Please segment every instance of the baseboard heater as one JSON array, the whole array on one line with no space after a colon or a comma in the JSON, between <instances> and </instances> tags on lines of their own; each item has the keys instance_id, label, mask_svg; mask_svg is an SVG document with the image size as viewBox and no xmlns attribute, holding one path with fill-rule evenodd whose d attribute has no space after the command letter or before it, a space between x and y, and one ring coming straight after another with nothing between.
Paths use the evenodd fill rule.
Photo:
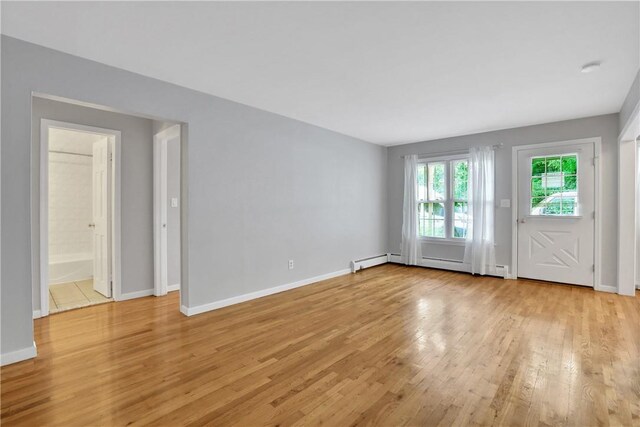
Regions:
<instances>
[{"instance_id":1,"label":"baseboard heater","mask_svg":"<svg viewBox=\"0 0 640 427\"><path fill-rule=\"evenodd\" d=\"M356 260L351 262L351 270L353 274L360 270L371 267L383 264L389 262L389 254L382 255Z\"/></svg>"},{"instance_id":2,"label":"baseboard heater","mask_svg":"<svg viewBox=\"0 0 640 427\"><path fill-rule=\"evenodd\" d=\"M423 257L419 265L419 266L453 271L466 272L470 273L470 266L461 261L455 260ZM509 267L504 265L496 265L496 276L508 279L509 277ZM400 254L389 254L389 261L387 262L402 264Z\"/></svg>"}]
</instances>

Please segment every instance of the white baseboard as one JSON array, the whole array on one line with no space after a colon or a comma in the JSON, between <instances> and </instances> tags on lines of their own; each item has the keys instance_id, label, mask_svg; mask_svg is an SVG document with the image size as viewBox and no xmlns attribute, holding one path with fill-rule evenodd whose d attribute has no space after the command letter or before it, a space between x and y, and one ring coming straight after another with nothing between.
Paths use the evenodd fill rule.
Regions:
<instances>
[{"instance_id":1,"label":"white baseboard","mask_svg":"<svg viewBox=\"0 0 640 427\"><path fill-rule=\"evenodd\" d=\"M389 254L384 254L386 255L382 255L359 260L351 261L351 268L352 274L362 269L371 267L383 264L389 262Z\"/></svg>"},{"instance_id":2,"label":"white baseboard","mask_svg":"<svg viewBox=\"0 0 640 427\"><path fill-rule=\"evenodd\" d=\"M10 364L16 363L25 360L37 357L37 349L36 344L34 341L32 346L11 352L0 355L0 366L4 366Z\"/></svg>"},{"instance_id":3,"label":"white baseboard","mask_svg":"<svg viewBox=\"0 0 640 427\"><path fill-rule=\"evenodd\" d=\"M617 293L618 291L617 287L616 286L604 285L600 285L594 290L599 291L613 293Z\"/></svg>"},{"instance_id":4,"label":"white baseboard","mask_svg":"<svg viewBox=\"0 0 640 427\"><path fill-rule=\"evenodd\" d=\"M441 269L446 270L471 273L470 265L460 261L440 259L423 258L418 266L424 267ZM508 266L496 266L496 275L505 278L505 279L510 278ZM389 254L389 262L402 264L400 255L395 254Z\"/></svg>"},{"instance_id":5,"label":"white baseboard","mask_svg":"<svg viewBox=\"0 0 640 427\"><path fill-rule=\"evenodd\" d=\"M121 294L117 301L123 301L138 298L149 296L153 295L154 290L152 289L147 289L149 290L145 290Z\"/></svg>"},{"instance_id":6,"label":"white baseboard","mask_svg":"<svg viewBox=\"0 0 640 427\"><path fill-rule=\"evenodd\" d=\"M210 303L192 307L181 306L180 311L187 316L190 316L210 311L255 299L274 294L289 290L332 278L351 273L351 269L345 269L334 272L282 285L245 294Z\"/></svg>"},{"instance_id":7,"label":"white baseboard","mask_svg":"<svg viewBox=\"0 0 640 427\"><path fill-rule=\"evenodd\" d=\"M171 292L180 290L180 284L178 283L179 284L169 285L168 288L168 292Z\"/></svg>"},{"instance_id":8,"label":"white baseboard","mask_svg":"<svg viewBox=\"0 0 640 427\"><path fill-rule=\"evenodd\" d=\"M37 319L41 317L42 317L41 310L33 310L33 319Z\"/></svg>"}]
</instances>

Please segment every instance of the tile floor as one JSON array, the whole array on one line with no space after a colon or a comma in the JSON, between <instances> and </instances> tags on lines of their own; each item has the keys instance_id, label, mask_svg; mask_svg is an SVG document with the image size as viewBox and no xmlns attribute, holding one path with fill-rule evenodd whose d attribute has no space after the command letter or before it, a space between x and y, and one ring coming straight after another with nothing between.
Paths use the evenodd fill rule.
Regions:
<instances>
[{"instance_id":1,"label":"tile floor","mask_svg":"<svg viewBox=\"0 0 640 427\"><path fill-rule=\"evenodd\" d=\"M101 294L93 290L93 280L88 280L78 281L52 285L49 286L49 307L50 313L54 313L82 307L104 303L114 301L110 298L107 298Z\"/></svg>"}]
</instances>

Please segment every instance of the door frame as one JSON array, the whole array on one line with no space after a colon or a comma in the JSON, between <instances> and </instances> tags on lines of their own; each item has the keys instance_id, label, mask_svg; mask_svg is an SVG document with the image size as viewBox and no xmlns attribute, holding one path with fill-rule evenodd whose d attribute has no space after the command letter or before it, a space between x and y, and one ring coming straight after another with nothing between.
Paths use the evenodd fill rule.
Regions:
<instances>
[{"instance_id":1,"label":"door frame","mask_svg":"<svg viewBox=\"0 0 640 427\"><path fill-rule=\"evenodd\" d=\"M48 193L49 189L48 169L49 161L49 129L53 128L80 131L111 137L113 159L112 166L111 196L112 200L111 207L111 265L112 295L115 301L121 300L121 166L121 131L47 119L41 119L40 130L40 186L39 190L40 208L40 220L39 224L40 240L39 262L40 274L38 278L40 291L40 306L39 317L49 316L49 281L48 277L49 269L48 239L49 228L48 223L49 197ZM38 265L37 261L32 261L33 265Z\"/></svg>"},{"instance_id":2,"label":"door frame","mask_svg":"<svg viewBox=\"0 0 640 427\"><path fill-rule=\"evenodd\" d=\"M602 286L601 281L601 179L600 169L601 137L593 137L580 139L513 146L512 149L512 198L511 196L512 216L511 227L512 233L511 268L510 278L514 279L518 279L518 230L517 221L519 217L518 206L518 153L522 151L539 148L553 148L581 144L585 145L589 144L593 144L594 150L594 164L595 172L594 195L595 225L594 223L594 263L595 267L594 276L594 289L600 291L617 292L614 286Z\"/></svg>"},{"instance_id":3,"label":"door frame","mask_svg":"<svg viewBox=\"0 0 640 427\"><path fill-rule=\"evenodd\" d=\"M153 152L154 198L154 296L160 296L165 295L169 292L168 275L168 232L162 233L162 229L168 216L168 142L176 138L181 139L181 124L175 124L154 134L153 139Z\"/></svg>"}]
</instances>

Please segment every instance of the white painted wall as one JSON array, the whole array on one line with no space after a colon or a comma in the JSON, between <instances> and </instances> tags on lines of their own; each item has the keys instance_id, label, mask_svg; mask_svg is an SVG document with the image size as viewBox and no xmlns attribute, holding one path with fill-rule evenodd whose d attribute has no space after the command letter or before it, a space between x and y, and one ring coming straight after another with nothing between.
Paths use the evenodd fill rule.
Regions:
<instances>
[{"instance_id":1,"label":"white painted wall","mask_svg":"<svg viewBox=\"0 0 640 427\"><path fill-rule=\"evenodd\" d=\"M86 255L92 252L93 231L88 225L92 222L92 163L90 157L49 152L49 259L53 262L70 255ZM60 148L64 148L64 144L60 144Z\"/></svg>"}]
</instances>

